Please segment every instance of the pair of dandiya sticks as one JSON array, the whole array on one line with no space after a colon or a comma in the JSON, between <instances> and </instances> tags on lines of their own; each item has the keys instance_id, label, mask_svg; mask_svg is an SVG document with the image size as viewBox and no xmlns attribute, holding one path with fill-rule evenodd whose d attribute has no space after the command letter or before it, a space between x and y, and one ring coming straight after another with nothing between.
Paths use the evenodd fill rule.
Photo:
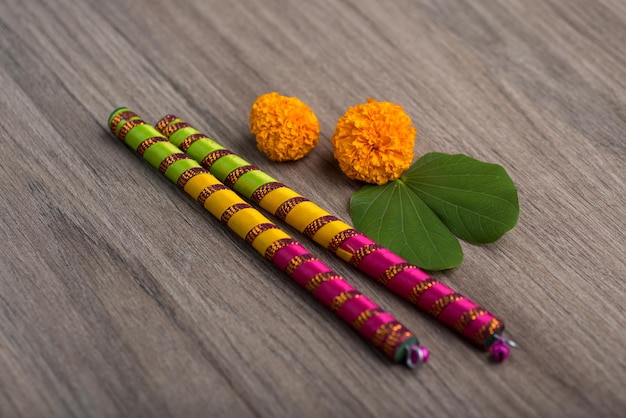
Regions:
<instances>
[{"instance_id":1,"label":"pair of dandiya sticks","mask_svg":"<svg viewBox=\"0 0 626 418\"><path fill-rule=\"evenodd\" d=\"M476 303L461 295L394 253L376 243L349 225L241 158L174 115L167 115L153 127L125 106L114 110L108 121L112 133L197 201L207 210L278 268L284 272L393 361L413 367L426 362L429 357L429 350L420 344L416 335L354 287L246 201L241 196L283 221L348 263L456 331L481 349L491 351L493 359L499 363L509 356L509 347L516 344L503 336L504 326L502 321Z\"/></svg>"}]
</instances>

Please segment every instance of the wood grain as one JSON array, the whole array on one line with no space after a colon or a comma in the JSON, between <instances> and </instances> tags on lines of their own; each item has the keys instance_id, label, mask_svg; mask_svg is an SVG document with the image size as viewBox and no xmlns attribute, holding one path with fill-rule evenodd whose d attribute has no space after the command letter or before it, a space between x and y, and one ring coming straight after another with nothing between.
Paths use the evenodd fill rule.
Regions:
<instances>
[{"instance_id":1,"label":"wood grain","mask_svg":"<svg viewBox=\"0 0 626 418\"><path fill-rule=\"evenodd\" d=\"M373 416L468 416L617 417L626 409L624 286L625 270L626 3L614 0L456 2L435 0L382 2L372 0L231 2L188 0L32 1L0 0L0 277L0 417L14 417ZM328 140L341 113L369 97L401 103L418 128L417 155L429 151L460 152L505 166L520 190L520 224L497 243L485 246L464 245L465 260L461 267L435 276L505 319L509 334L520 346L505 364L495 366L466 342L316 246L306 246L412 329L432 351L431 363L417 371L395 366L173 186L111 136L105 125L111 110L124 104L152 122L173 111L341 218L348 219L349 195L360 186L339 172ZM299 97L314 109L321 123L321 142L311 155L294 164L271 163L258 151L248 131L247 113L256 96L271 91Z\"/></svg>"}]
</instances>

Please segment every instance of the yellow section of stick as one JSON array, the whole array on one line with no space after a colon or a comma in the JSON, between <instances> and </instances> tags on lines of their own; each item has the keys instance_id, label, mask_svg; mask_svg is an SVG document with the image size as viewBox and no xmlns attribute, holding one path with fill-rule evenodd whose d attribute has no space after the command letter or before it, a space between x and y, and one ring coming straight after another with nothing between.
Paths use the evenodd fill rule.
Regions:
<instances>
[{"instance_id":1,"label":"yellow section of stick","mask_svg":"<svg viewBox=\"0 0 626 418\"><path fill-rule=\"evenodd\" d=\"M290 199L294 197L301 197L301 195L289 188L285 187L281 187L268 193L259 203L260 206L271 213L274 214L281 204Z\"/></svg>"},{"instance_id":2,"label":"yellow section of stick","mask_svg":"<svg viewBox=\"0 0 626 418\"><path fill-rule=\"evenodd\" d=\"M304 201L295 206L289 213L285 219L286 223L297 229L298 231L302 232L310 223L319 218L330 214L311 201Z\"/></svg>"},{"instance_id":3,"label":"yellow section of stick","mask_svg":"<svg viewBox=\"0 0 626 418\"><path fill-rule=\"evenodd\" d=\"M186 182L183 190L196 200L200 194L206 187L217 184L220 184L219 180L211 174L207 173L201 173L196 175Z\"/></svg>"},{"instance_id":4,"label":"yellow section of stick","mask_svg":"<svg viewBox=\"0 0 626 418\"><path fill-rule=\"evenodd\" d=\"M262 255L264 255L268 247L275 242L281 239L292 238L280 229L268 229L260 234L252 243L253 248Z\"/></svg>"},{"instance_id":5,"label":"yellow section of stick","mask_svg":"<svg viewBox=\"0 0 626 418\"><path fill-rule=\"evenodd\" d=\"M258 211L253 208L244 208L234 214L228 222L228 227L234 231L239 237L244 238L251 229L260 224L265 223L269 223L270 221Z\"/></svg>"},{"instance_id":6,"label":"yellow section of stick","mask_svg":"<svg viewBox=\"0 0 626 418\"><path fill-rule=\"evenodd\" d=\"M333 238L338 234L353 227L340 220L337 220L323 226L313 237L313 240L321 245L326 248L328 248ZM336 254L345 261L349 261L354 253L338 248Z\"/></svg>"},{"instance_id":7,"label":"yellow section of stick","mask_svg":"<svg viewBox=\"0 0 626 418\"><path fill-rule=\"evenodd\" d=\"M225 211L234 204L239 203L245 203L236 193L229 189L225 189L216 191L209 196L205 201L204 206L211 214L220 219Z\"/></svg>"}]
</instances>

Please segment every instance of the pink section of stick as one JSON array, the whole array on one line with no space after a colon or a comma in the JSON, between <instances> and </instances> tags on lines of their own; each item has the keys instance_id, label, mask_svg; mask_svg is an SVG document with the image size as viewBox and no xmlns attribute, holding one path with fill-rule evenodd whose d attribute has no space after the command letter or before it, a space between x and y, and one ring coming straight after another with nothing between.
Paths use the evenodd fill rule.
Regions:
<instances>
[{"instance_id":1,"label":"pink section of stick","mask_svg":"<svg viewBox=\"0 0 626 418\"><path fill-rule=\"evenodd\" d=\"M305 286L309 280L318 274L326 272L332 272L332 270L321 261L316 259L314 260L308 261L300 265L291 275L292 279L302 286Z\"/></svg>"},{"instance_id":2,"label":"pink section of stick","mask_svg":"<svg viewBox=\"0 0 626 418\"><path fill-rule=\"evenodd\" d=\"M397 264L405 262L405 260L391 252L391 251L384 248L380 248L367 256L362 260L358 267L361 271L365 272L372 277L378 280L387 270L390 267Z\"/></svg>"},{"instance_id":3,"label":"pink section of stick","mask_svg":"<svg viewBox=\"0 0 626 418\"><path fill-rule=\"evenodd\" d=\"M366 256L357 267L362 271L369 275L369 276L378 280L388 269L394 265L408 263L406 260L386 248L382 247ZM347 239L340 247L347 251L354 252L366 245L377 244L367 237L361 234ZM418 282L429 278L429 275L418 268L414 268L412 274L413 279Z\"/></svg>"},{"instance_id":4,"label":"pink section of stick","mask_svg":"<svg viewBox=\"0 0 626 418\"><path fill-rule=\"evenodd\" d=\"M491 321L494 317L489 312L479 317L475 320L470 323L466 328L463 333L464 336L470 339L473 339L476 333L485 325Z\"/></svg>"},{"instance_id":5,"label":"pink section of stick","mask_svg":"<svg viewBox=\"0 0 626 418\"><path fill-rule=\"evenodd\" d=\"M381 313L371 318L363 325L359 331L359 333L367 339L370 340L372 339L376 331L381 326L387 323L393 322L397 322L397 320L387 312L381 312Z\"/></svg>"},{"instance_id":6,"label":"pink section of stick","mask_svg":"<svg viewBox=\"0 0 626 418\"><path fill-rule=\"evenodd\" d=\"M355 289L349 283L344 280L333 280L322 283L315 292L314 295L318 300L326 306L330 306L333 302L334 298L343 292L354 291Z\"/></svg>"},{"instance_id":7,"label":"pink section of stick","mask_svg":"<svg viewBox=\"0 0 626 418\"><path fill-rule=\"evenodd\" d=\"M363 312L369 309L379 309L378 305L366 297L364 295L363 297L347 300L337 312L337 313L345 322L352 323Z\"/></svg>"},{"instance_id":8,"label":"pink section of stick","mask_svg":"<svg viewBox=\"0 0 626 418\"><path fill-rule=\"evenodd\" d=\"M424 311L428 311L435 301L444 296L450 294L455 293L453 290L439 282L435 282L429 289L425 291L417 302L417 306Z\"/></svg>"},{"instance_id":9,"label":"pink section of stick","mask_svg":"<svg viewBox=\"0 0 626 418\"><path fill-rule=\"evenodd\" d=\"M408 269L401 272L396 275L388 282L386 287L393 291L395 293L402 296L402 297L407 298L411 295L412 289L418 284L425 279L421 279L421 274L422 272L416 269ZM430 276L425 275L426 279Z\"/></svg>"},{"instance_id":10,"label":"pink section of stick","mask_svg":"<svg viewBox=\"0 0 626 418\"><path fill-rule=\"evenodd\" d=\"M364 235L360 233L356 235L345 240L340 246L340 248L348 252L353 253L357 251L360 248L366 245L373 244L375 243L370 239Z\"/></svg>"},{"instance_id":11,"label":"pink section of stick","mask_svg":"<svg viewBox=\"0 0 626 418\"><path fill-rule=\"evenodd\" d=\"M275 254L272 260L273 264L282 270L284 270L292 259L296 256L310 253L304 247L299 244L295 244L293 245L288 245L278 250Z\"/></svg>"},{"instance_id":12,"label":"pink section of stick","mask_svg":"<svg viewBox=\"0 0 626 418\"><path fill-rule=\"evenodd\" d=\"M474 308L478 307L478 305L472 301L466 298L457 301L447 306L441 313L438 318L442 322L449 326L454 326L462 315L467 311Z\"/></svg>"}]
</instances>

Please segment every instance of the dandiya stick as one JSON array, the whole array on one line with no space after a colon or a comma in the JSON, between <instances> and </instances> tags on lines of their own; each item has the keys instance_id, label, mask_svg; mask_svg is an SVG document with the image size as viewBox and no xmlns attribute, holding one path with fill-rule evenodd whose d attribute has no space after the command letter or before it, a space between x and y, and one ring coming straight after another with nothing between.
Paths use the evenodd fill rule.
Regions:
<instances>
[{"instance_id":1,"label":"dandiya stick","mask_svg":"<svg viewBox=\"0 0 626 418\"><path fill-rule=\"evenodd\" d=\"M230 188L291 226L391 290L456 331L482 349L491 351L495 361L504 361L509 355L509 347L516 344L503 336L504 323L491 313L468 298L458 293L390 250L383 247L349 225L256 167L174 115L167 115L156 124L157 129Z\"/></svg>"},{"instance_id":2,"label":"dandiya stick","mask_svg":"<svg viewBox=\"0 0 626 418\"><path fill-rule=\"evenodd\" d=\"M113 134L138 153L149 163L201 204L207 210L281 270L285 271L290 277L359 333L363 337L393 360L413 367L428 360L429 353L426 347L420 346L417 337L391 315L353 287L342 277L314 256L310 252L221 182L213 175L128 108L119 108L112 113L108 122Z\"/></svg>"}]
</instances>

